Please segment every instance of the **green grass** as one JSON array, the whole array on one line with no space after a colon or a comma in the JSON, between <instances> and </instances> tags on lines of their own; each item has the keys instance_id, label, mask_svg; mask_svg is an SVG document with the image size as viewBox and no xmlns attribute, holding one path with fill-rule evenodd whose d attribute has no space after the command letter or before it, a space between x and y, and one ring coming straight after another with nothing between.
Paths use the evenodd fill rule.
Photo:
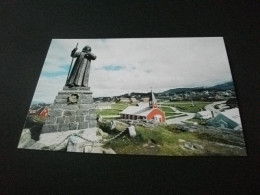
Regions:
<instances>
[{"instance_id":1,"label":"green grass","mask_svg":"<svg viewBox=\"0 0 260 195\"><path fill-rule=\"evenodd\" d=\"M165 114L172 113L175 111L169 107L159 107L161 110L165 112Z\"/></svg>"},{"instance_id":2,"label":"green grass","mask_svg":"<svg viewBox=\"0 0 260 195\"><path fill-rule=\"evenodd\" d=\"M204 102L200 102L198 103L194 103L194 105L195 106L191 105L191 103L175 105L176 108L181 111L184 112L196 113L202 111L200 110L204 109L205 106L209 104L209 103Z\"/></svg>"},{"instance_id":3,"label":"green grass","mask_svg":"<svg viewBox=\"0 0 260 195\"><path fill-rule=\"evenodd\" d=\"M224 144L228 144L237 145L228 140L225 139L225 136L203 133L196 133L184 132L177 130L175 125L167 125L165 126L156 126L151 128L140 126L136 126L136 137L131 138L126 134L104 145L104 147L109 147L116 151L117 154L124 154L147 155L161 155L178 156L203 155L245 155L245 151L238 148L228 147L224 145L214 143L216 142ZM185 140L185 142L190 142L199 144L203 145L204 149L196 150L186 150L181 147L182 143L180 143L180 140ZM112 137L120 132L126 128L126 126L121 124L116 128L118 129L110 133L110 137Z\"/></svg>"},{"instance_id":4,"label":"green grass","mask_svg":"<svg viewBox=\"0 0 260 195\"><path fill-rule=\"evenodd\" d=\"M185 132L181 132L170 127L157 126L149 129L141 126L136 127L137 136L133 138L127 136L114 140L104 146L106 147L110 147L120 154L126 154L159 155L191 155L191 152L183 150L179 145L178 139L192 140L197 138L196 136Z\"/></svg>"},{"instance_id":5,"label":"green grass","mask_svg":"<svg viewBox=\"0 0 260 195\"><path fill-rule=\"evenodd\" d=\"M201 111L202 108L203 110L205 106L209 104L211 104L211 102L195 101L193 102L193 106L191 102L192 101L178 101L174 102L169 102L163 103L160 105L165 106L175 107L179 110L183 112L188 112L195 113Z\"/></svg>"},{"instance_id":6,"label":"green grass","mask_svg":"<svg viewBox=\"0 0 260 195\"><path fill-rule=\"evenodd\" d=\"M112 106L112 110L113 109L121 110L121 111L128 107L130 104L129 103L119 102L120 103L116 103L111 105Z\"/></svg>"},{"instance_id":7,"label":"green grass","mask_svg":"<svg viewBox=\"0 0 260 195\"><path fill-rule=\"evenodd\" d=\"M169 105L182 104L191 104L191 101L189 100L187 101L176 101L170 102L170 101L162 103L164 105L165 104ZM193 101L194 104L201 103L205 103L209 104L213 102L199 101Z\"/></svg>"},{"instance_id":8,"label":"green grass","mask_svg":"<svg viewBox=\"0 0 260 195\"><path fill-rule=\"evenodd\" d=\"M189 116L187 114L183 114L178 113L174 114L170 116L167 117L167 119L171 119L185 116Z\"/></svg>"},{"instance_id":9,"label":"green grass","mask_svg":"<svg viewBox=\"0 0 260 195\"><path fill-rule=\"evenodd\" d=\"M112 104L111 107L113 108L109 109L105 109L101 110L97 109L96 112L97 115L107 116L110 115L119 115L120 112L129 106L129 104L127 103L115 103L117 104Z\"/></svg>"}]
</instances>

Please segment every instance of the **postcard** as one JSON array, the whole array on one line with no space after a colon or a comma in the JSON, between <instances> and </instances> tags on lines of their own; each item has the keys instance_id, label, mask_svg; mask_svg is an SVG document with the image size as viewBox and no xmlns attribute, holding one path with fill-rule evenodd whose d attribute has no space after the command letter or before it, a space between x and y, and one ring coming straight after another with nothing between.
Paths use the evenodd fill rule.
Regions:
<instances>
[{"instance_id":1,"label":"postcard","mask_svg":"<svg viewBox=\"0 0 260 195\"><path fill-rule=\"evenodd\" d=\"M189 38L135 38L101 39L53 39L50 45L21 135L17 148L24 149L86 153L138 155L176 156L246 156L246 152L237 96L233 82L223 37L193 37Z\"/></svg>"}]
</instances>

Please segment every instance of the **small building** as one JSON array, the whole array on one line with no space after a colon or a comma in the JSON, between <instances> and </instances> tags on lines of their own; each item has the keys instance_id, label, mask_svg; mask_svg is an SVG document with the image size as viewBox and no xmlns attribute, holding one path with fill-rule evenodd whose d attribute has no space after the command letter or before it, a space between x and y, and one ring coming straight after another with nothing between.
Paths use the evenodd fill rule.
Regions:
<instances>
[{"instance_id":1,"label":"small building","mask_svg":"<svg viewBox=\"0 0 260 195\"><path fill-rule=\"evenodd\" d=\"M232 129L237 130L242 130L241 120L240 117L238 108L234 108L232 109L223 111L225 112L220 112L217 116L210 121L210 123L211 125L219 127Z\"/></svg>"},{"instance_id":2,"label":"small building","mask_svg":"<svg viewBox=\"0 0 260 195\"><path fill-rule=\"evenodd\" d=\"M49 110L48 106L32 106L29 110L29 111L28 115L31 116L38 116L47 117L49 112Z\"/></svg>"},{"instance_id":3,"label":"small building","mask_svg":"<svg viewBox=\"0 0 260 195\"><path fill-rule=\"evenodd\" d=\"M126 97L121 97L120 100L120 102L124 102L129 103L131 102L130 98Z\"/></svg>"},{"instance_id":4,"label":"small building","mask_svg":"<svg viewBox=\"0 0 260 195\"><path fill-rule=\"evenodd\" d=\"M195 115L195 118L204 119L208 119L212 118L212 113L209 111L199 111L201 112L197 112Z\"/></svg>"},{"instance_id":5,"label":"small building","mask_svg":"<svg viewBox=\"0 0 260 195\"><path fill-rule=\"evenodd\" d=\"M144 97L140 99L142 100L141 101L145 102L149 102L149 97Z\"/></svg>"},{"instance_id":6,"label":"small building","mask_svg":"<svg viewBox=\"0 0 260 195\"><path fill-rule=\"evenodd\" d=\"M152 91L151 91L150 95L149 102L141 102L136 106L129 106L124 110L121 113L120 111L121 118L126 119L136 120L140 119L149 120L153 120L159 122L165 122L166 119L165 114L162 110L158 108L157 101Z\"/></svg>"},{"instance_id":7,"label":"small building","mask_svg":"<svg viewBox=\"0 0 260 195\"><path fill-rule=\"evenodd\" d=\"M132 104L137 104L138 102L138 101L135 97L131 97L130 100Z\"/></svg>"}]
</instances>

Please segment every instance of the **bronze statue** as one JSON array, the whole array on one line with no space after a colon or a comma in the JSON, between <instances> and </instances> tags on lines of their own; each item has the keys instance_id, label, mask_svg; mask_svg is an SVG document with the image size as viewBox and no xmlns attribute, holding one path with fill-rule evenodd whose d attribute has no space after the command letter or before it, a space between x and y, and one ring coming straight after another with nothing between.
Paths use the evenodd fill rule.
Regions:
<instances>
[{"instance_id":1,"label":"bronze statue","mask_svg":"<svg viewBox=\"0 0 260 195\"><path fill-rule=\"evenodd\" d=\"M67 78L66 86L71 87L75 86L76 87L88 87L88 83L89 77L90 68L91 60L95 60L96 58L96 56L95 55L91 53L91 47L89 46L85 46L82 50L82 52L75 52L77 51L77 47L72 50L71 55L72 59L75 58L77 58L71 72L71 74L69 70L68 80Z\"/></svg>"}]
</instances>

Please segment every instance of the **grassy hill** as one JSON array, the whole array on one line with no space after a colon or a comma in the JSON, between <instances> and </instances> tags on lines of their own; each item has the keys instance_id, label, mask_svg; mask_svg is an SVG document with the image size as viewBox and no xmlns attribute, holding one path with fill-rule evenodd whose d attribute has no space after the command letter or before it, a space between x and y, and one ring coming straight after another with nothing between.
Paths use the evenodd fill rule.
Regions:
<instances>
[{"instance_id":1,"label":"grassy hill","mask_svg":"<svg viewBox=\"0 0 260 195\"><path fill-rule=\"evenodd\" d=\"M181 156L242 156L246 155L246 153L243 141L234 137L228 135L224 135L220 133L216 133L202 131L194 132L195 133L188 132L184 132L177 129L175 125L161 125L157 126L151 127L136 126L137 137L132 138L125 134L125 135L114 140L106 144L105 147L109 147L116 151L117 154L149 155L158 155ZM120 131L115 129L110 136L112 137ZM123 128L121 123L118 129L122 130Z\"/></svg>"},{"instance_id":2,"label":"grassy hill","mask_svg":"<svg viewBox=\"0 0 260 195\"><path fill-rule=\"evenodd\" d=\"M232 81L230 82L228 82L216 85L209 87L202 87L186 88L177 88L168 90L163 92L164 93L174 94L177 93L177 94L180 93L184 93L188 91L201 91L210 90L208 91L215 90L225 90L234 89L234 85Z\"/></svg>"}]
</instances>

